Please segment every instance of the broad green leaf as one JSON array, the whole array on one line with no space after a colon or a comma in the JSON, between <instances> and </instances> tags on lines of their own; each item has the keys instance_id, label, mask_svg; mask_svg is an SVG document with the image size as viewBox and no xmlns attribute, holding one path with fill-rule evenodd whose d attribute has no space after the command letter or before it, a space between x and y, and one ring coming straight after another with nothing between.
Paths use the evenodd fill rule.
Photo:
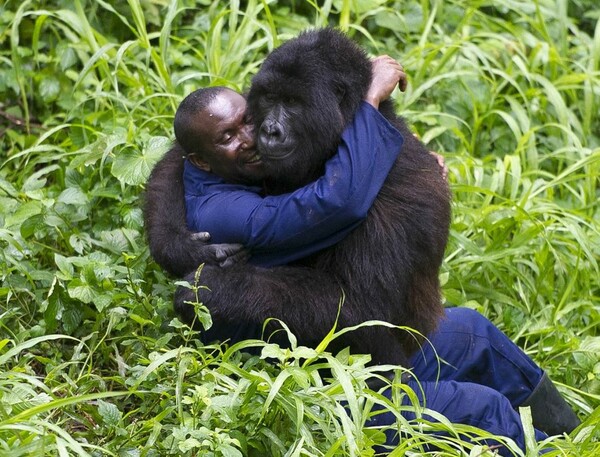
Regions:
<instances>
[{"instance_id":1,"label":"broad green leaf","mask_svg":"<svg viewBox=\"0 0 600 457\"><path fill-rule=\"evenodd\" d=\"M228 444L223 444L218 447L217 450L221 452L223 456L224 457L243 457L243 455L239 450L232 446Z\"/></svg>"},{"instance_id":2,"label":"broad green leaf","mask_svg":"<svg viewBox=\"0 0 600 457\"><path fill-rule=\"evenodd\" d=\"M68 288L68 293L70 297L81 301L82 302L87 304L92 303L96 295L96 294L92 287L88 283L84 282L79 278L75 278L69 283Z\"/></svg>"},{"instance_id":3,"label":"broad green leaf","mask_svg":"<svg viewBox=\"0 0 600 457\"><path fill-rule=\"evenodd\" d=\"M194 449L198 448L198 449L202 447L202 444L195 438L189 438L184 441L177 444L180 451L186 453Z\"/></svg>"},{"instance_id":4,"label":"broad green leaf","mask_svg":"<svg viewBox=\"0 0 600 457\"><path fill-rule=\"evenodd\" d=\"M50 165L44 167L40 169L28 176L23 185L23 191L28 194L31 193L35 195L34 191L38 191L46 186L48 177L49 174L61 168L57 165Z\"/></svg>"},{"instance_id":5,"label":"broad green leaf","mask_svg":"<svg viewBox=\"0 0 600 457\"><path fill-rule=\"evenodd\" d=\"M57 200L62 203L76 205L83 205L88 203L88 199L87 195L83 192L81 188L77 187L69 187L62 191Z\"/></svg>"},{"instance_id":6,"label":"broad green leaf","mask_svg":"<svg viewBox=\"0 0 600 457\"><path fill-rule=\"evenodd\" d=\"M80 325L83 317L83 314L80 308L80 304L77 306L69 305L64 307L62 314L62 319L61 321L64 328L65 332L70 333L74 332Z\"/></svg>"},{"instance_id":7,"label":"broad green leaf","mask_svg":"<svg viewBox=\"0 0 600 457\"><path fill-rule=\"evenodd\" d=\"M73 263L67 258L57 253L54 256L55 263L58 268L63 275L62 279L71 279L74 273Z\"/></svg>"},{"instance_id":8,"label":"broad green leaf","mask_svg":"<svg viewBox=\"0 0 600 457\"><path fill-rule=\"evenodd\" d=\"M142 153L129 149L118 154L114 162L111 170L113 175L125 184L132 185L139 185L145 183L149 176L152 169L157 162L171 146L171 141L165 137L152 137L142 152Z\"/></svg>"},{"instance_id":9,"label":"broad green leaf","mask_svg":"<svg viewBox=\"0 0 600 457\"><path fill-rule=\"evenodd\" d=\"M122 413L117 406L109 402L102 400L98 400L98 412L105 424L112 426L118 426L122 417Z\"/></svg>"},{"instance_id":10,"label":"broad green leaf","mask_svg":"<svg viewBox=\"0 0 600 457\"><path fill-rule=\"evenodd\" d=\"M28 219L34 216L41 214L42 210L42 204L37 201L29 201L19 206L16 211L12 214L6 217L5 222L6 227L18 226Z\"/></svg>"},{"instance_id":11,"label":"broad green leaf","mask_svg":"<svg viewBox=\"0 0 600 457\"><path fill-rule=\"evenodd\" d=\"M42 80L39 85L40 94L43 100L48 103L56 100L60 92L60 82L55 77L44 76Z\"/></svg>"}]
</instances>

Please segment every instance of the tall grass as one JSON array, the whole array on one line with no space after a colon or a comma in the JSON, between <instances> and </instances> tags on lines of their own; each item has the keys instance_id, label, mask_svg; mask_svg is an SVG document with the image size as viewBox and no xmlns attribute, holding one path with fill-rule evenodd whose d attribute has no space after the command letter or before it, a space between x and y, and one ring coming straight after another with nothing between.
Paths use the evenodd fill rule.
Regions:
<instances>
[{"instance_id":1,"label":"tall grass","mask_svg":"<svg viewBox=\"0 0 600 457\"><path fill-rule=\"evenodd\" d=\"M328 354L326 340L317 350L296 346L287 351L261 341L248 341L233 347L200 345L192 331L174 319L170 302L174 285L149 258L145 242L139 199L151 167L171 144L173 111L183 96L199 86L222 83L243 91L269 51L308 26L340 26L372 54L388 53L401 61L409 74L409 91L395 95L397 106L428 146L446 156L454 198L453 226L442 275L447 305L472 307L487 315L549 372L586 422L575 436L551 440L551 455L599 455L600 420L600 204L600 18L591 0L485 1L292 1L79 1L8 0L0 10L0 455L215 456L261 455L301 456L372 455L374 445L383 443L383 431L368 426L368 417L380 406L396 411L402 441L391 455L492 455L478 442L486 433L443 420L435 425L424 420L404 421L396 406L365 382L379 375L360 354ZM430 449L433 428L448 432ZM396 382L393 397L415 394ZM536 455L538 445L530 441L527 454L515 449L515 455Z\"/></svg>"}]
</instances>

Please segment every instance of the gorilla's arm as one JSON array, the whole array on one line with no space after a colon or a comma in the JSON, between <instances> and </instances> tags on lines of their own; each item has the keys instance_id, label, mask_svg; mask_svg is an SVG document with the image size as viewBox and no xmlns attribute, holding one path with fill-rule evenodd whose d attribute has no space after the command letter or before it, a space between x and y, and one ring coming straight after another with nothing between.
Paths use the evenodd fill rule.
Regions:
<instances>
[{"instance_id":1,"label":"gorilla's arm","mask_svg":"<svg viewBox=\"0 0 600 457\"><path fill-rule=\"evenodd\" d=\"M250 324L262 325L269 317L283 321L298 338L300 344L315 346L328 334L337 322L337 330L369 320L386 320L386 316L377 316L377 311L365 304L352 303L355 298L343 295L343 288L337 279L324 271L302 266L283 266L263 268L247 264L224 269L207 266L203 268L199 280L198 300L210 309L213 319L241 325ZM373 326L347 333L332 345L336 350L350 345L355 352L370 353L374 363L392 363L406 366L407 360L397 336L393 335L394 330L384 326ZM175 296L175 309L188 324L194 319L194 308L187 302L196 302L196 292L186 287L178 287ZM194 284L194 272L185 278L190 284ZM226 340L229 335L223 335L222 340Z\"/></svg>"},{"instance_id":2,"label":"gorilla's arm","mask_svg":"<svg viewBox=\"0 0 600 457\"><path fill-rule=\"evenodd\" d=\"M151 255L158 264L168 272L178 277L182 277L203 263L228 267L238 262L244 262L249 256L240 244L207 244L210 235L204 232L194 233L187 229L183 181L184 157L185 153L179 145L175 144L155 166L147 183L144 201L144 221Z\"/></svg>"}]
</instances>

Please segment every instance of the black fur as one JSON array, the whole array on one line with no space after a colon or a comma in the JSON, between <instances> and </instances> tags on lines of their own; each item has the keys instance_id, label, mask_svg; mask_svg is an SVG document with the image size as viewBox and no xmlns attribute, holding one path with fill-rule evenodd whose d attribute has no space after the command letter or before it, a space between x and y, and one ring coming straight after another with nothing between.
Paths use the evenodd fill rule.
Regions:
<instances>
[{"instance_id":1,"label":"black fur","mask_svg":"<svg viewBox=\"0 0 600 457\"><path fill-rule=\"evenodd\" d=\"M154 168L148 181L144 199L144 221L151 254L155 261L171 274L177 277L182 277L202 264L226 267L247 259L248 253L240 244L211 244L204 241L203 233L194 233L187 229L185 216L186 212L184 197L183 176L185 152L176 142Z\"/></svg>"},{"instance_id":2,"label":"black fur","mask_svg":"<svg viewBox=\"0 0 600 457\"><path fill-rule=\"evenodd\" d=\"M323 338L334 325L343 291L345 300L339 315L338 328L376 319L411 327L425 335L434 330L443 311L439 287L438 273L446 244L450 220L450 193L436 160L412 134L403 121L395 116L391 104L383 103L380 110L402 132L405 141L401 153L365 221L340 243L306 259L300 264L266 269L248 265L237 265L227 270L205 265L200 281L211 289L201 291L201 298L215 320L257 324L272 316L283 320L304 344L313 344ZM344 126L350 121L369 85L371 75L369 62L362 50L342 34L330 28L305 33L281 46L270 54L253 81L248 98L249 108L259 132L259 149L268 168L267 188L270 193L281 193L305 184L321 174L326 160L334 153ZM417 341L405 332L383 327L369 327L348 334L337 346L350 344L354 352L370 352L375 363L406 364L408 355L416 349ZM181 288L176 293L176 310L189 320L192 316L191 308L183 302L191 298L189 290ZM174 205L163 206L153 220L178 236L183 229L170 228L169 214ZM171 179L173 190L164 189L170 197L181 199L182 192L176 179ZM156 229L149 229L150 248L165 241L155 237ZM176 214L175 224L179 224L180 214ZM173 255L179 248L170 246Z\"/></svg>"}]
</instances>

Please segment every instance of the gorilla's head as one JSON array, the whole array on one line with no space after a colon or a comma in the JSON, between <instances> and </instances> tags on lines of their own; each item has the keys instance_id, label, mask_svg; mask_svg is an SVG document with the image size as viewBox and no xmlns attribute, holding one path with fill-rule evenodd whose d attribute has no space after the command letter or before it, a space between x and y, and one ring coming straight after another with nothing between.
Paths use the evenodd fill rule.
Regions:
<instances>
[{"instance_id":1,"label":"gorilla's head","mask_svg":"<svg viewBox=\"0 0 600 457\"><path fill-rule=\"evenodd\" d=\"M305 32L274 50L266 59L259 72L253 79L248 96L248 107L255 123L258 146L267 175L271 192L285 192L306 184L322 174L324 163L335 151L344 128L352 118L369 86L371 75L371 65L363 50L342 33L330 28Z\"/></svg>"}]
</instances>

